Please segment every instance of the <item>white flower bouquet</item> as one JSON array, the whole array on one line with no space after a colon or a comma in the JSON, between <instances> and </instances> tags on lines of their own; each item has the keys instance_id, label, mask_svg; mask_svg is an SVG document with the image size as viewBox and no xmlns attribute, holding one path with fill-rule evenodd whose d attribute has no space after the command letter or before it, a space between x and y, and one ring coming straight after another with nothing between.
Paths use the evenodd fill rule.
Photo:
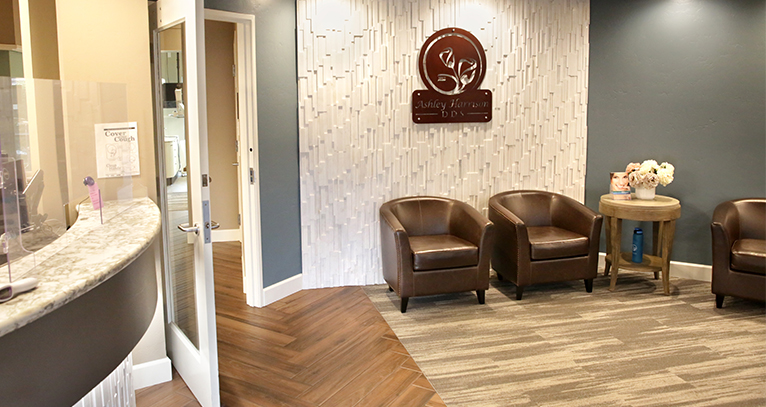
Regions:
<instances>
[{"instance_id":1,"label":"white flower bouquet","mask_svg":"<svg viewBox=\"0 0 766 407\"><path fill-rule=\"evenodd\" d=\"M666 186L672 182L674 178L674 166L666 162L659 164L654 160L647 160L640 164L636 163L630 163L626 168L626 172L628 176L630 186L634 188L645 188L649 189L654 188L659 184Z\"/></svg>"}]
</instances>

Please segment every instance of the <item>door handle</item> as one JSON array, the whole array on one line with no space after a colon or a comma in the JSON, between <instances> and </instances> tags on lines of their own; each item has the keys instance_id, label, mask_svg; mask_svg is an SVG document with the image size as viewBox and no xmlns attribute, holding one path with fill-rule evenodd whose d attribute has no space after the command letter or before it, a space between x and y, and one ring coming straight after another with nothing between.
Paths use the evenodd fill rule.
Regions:
<instances>
[{"instance_id":1,"label":"door handle","mask_svg":"<svg viewBox=\"0 0 766 407\"><path fill-rule=\"evenodd\" d=\"M211 230L216 229L217 229L221 226L220 225L218 222L214 221L210 221L210 225L209 225Z\"/></svg>"},{"instance_id":2,"label":"door handle","mask_svg":"<svg viewBox=\"0 0 766 407\"><path fill-rule=\"evenodd\" d=\"M239 166L239 163L238 162L234 162L233 161L232 166Z\"/></svg>"},{"instance_id":3,"label":"door handle","mask_svg":"<svg viewBox=\"0 0 766 407\"><path fill-rule=\"evenodd\" d=\"M188 233L192 233L192 232L198 235L199 233L199 229L198 225L190 226L187 224L180 224L176 226L178 227L178 229L184 232Z\"/></svg>"}]
</instances>

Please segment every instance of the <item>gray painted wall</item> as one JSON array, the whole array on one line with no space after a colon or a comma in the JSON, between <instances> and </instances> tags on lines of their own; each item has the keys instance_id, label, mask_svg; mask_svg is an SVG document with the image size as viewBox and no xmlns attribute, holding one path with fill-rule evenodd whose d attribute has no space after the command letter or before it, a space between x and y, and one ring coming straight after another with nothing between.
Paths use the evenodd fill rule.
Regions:
<instances>
[{"instance_id":1,"label":"gray painted wall","mask_svg":"<svg viewBox=\"0 0 766 407\"><path fill-rule=\"evenodd\" d=\"M675 181L667 187L658 186L657 193L678 198L682 206L682 218L678 221L672 260L711 265L711 241L709 225L715 206L722 201L745 197L766 197L766 10L764 1L637 1L591 0L589 99L588 120L589 131L586 185L586 205L597 210L599 197L608 191L609 171L623 171L627 163L653 158L660 162L667 161L676 166ZM624 248L630 236L625 230L638 224L627 221L623 228ZM650 230L650 224L643 224L644 230Z\"/></svg>"},{"instance_id":2,"label":"gray painted wall","mask_svg":"<svg viewBox=\"0 0 766 407\"><path fill-rule=\"evenodd\" d=\"M259 159L263 263L263 283L266 287L301 273L301 256L297 102L296 34L296 6L293 0L205 0L205 8L256 15L256 57L258 112Z\"/></svg>"}]
</instances>

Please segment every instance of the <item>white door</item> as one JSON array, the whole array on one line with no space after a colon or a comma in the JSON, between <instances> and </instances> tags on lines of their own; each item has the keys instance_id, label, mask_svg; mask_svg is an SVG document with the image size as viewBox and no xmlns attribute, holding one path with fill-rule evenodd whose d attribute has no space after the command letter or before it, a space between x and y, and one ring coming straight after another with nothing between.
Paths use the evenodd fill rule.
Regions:
<instances>
[{"instance_id":1,"label":"white door","mask_svg":"<svg viewBox=\"0 0 766 407\"><path fill-rule=\"evenodd\" d=\"M167 322L166 329L168 352L174 366L202 406L220 406L215 313L211 231L217 224L210 219L206 109L205 98L204 27L203 1L173 0L159 0L156 5L157 15L157 29L154 36L156 69L162 72L155 73L158 101L157 128L163 138L164 160L158 160L162 166L163 185L160 189L160 202L163 209L163 232Z\"/></svg>"}]
</instances>

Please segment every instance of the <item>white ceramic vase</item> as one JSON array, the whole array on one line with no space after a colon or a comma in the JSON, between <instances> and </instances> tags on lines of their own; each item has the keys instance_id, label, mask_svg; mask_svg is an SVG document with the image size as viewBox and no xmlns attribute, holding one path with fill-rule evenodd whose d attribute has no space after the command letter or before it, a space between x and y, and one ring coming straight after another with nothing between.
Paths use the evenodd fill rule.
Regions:
<instances>
[{"instance_id":1,"label":"white ceramic vase","mask_svg":"<svg viewBox=\"0 0 766 407\"><path fill-rule=\"evenodd\" d=\"M655 196L656 187L650 188L636 187L635 190L635 196L637 199L644 200L652 200L656 197Z\"/></svg>"}]
</instances>

